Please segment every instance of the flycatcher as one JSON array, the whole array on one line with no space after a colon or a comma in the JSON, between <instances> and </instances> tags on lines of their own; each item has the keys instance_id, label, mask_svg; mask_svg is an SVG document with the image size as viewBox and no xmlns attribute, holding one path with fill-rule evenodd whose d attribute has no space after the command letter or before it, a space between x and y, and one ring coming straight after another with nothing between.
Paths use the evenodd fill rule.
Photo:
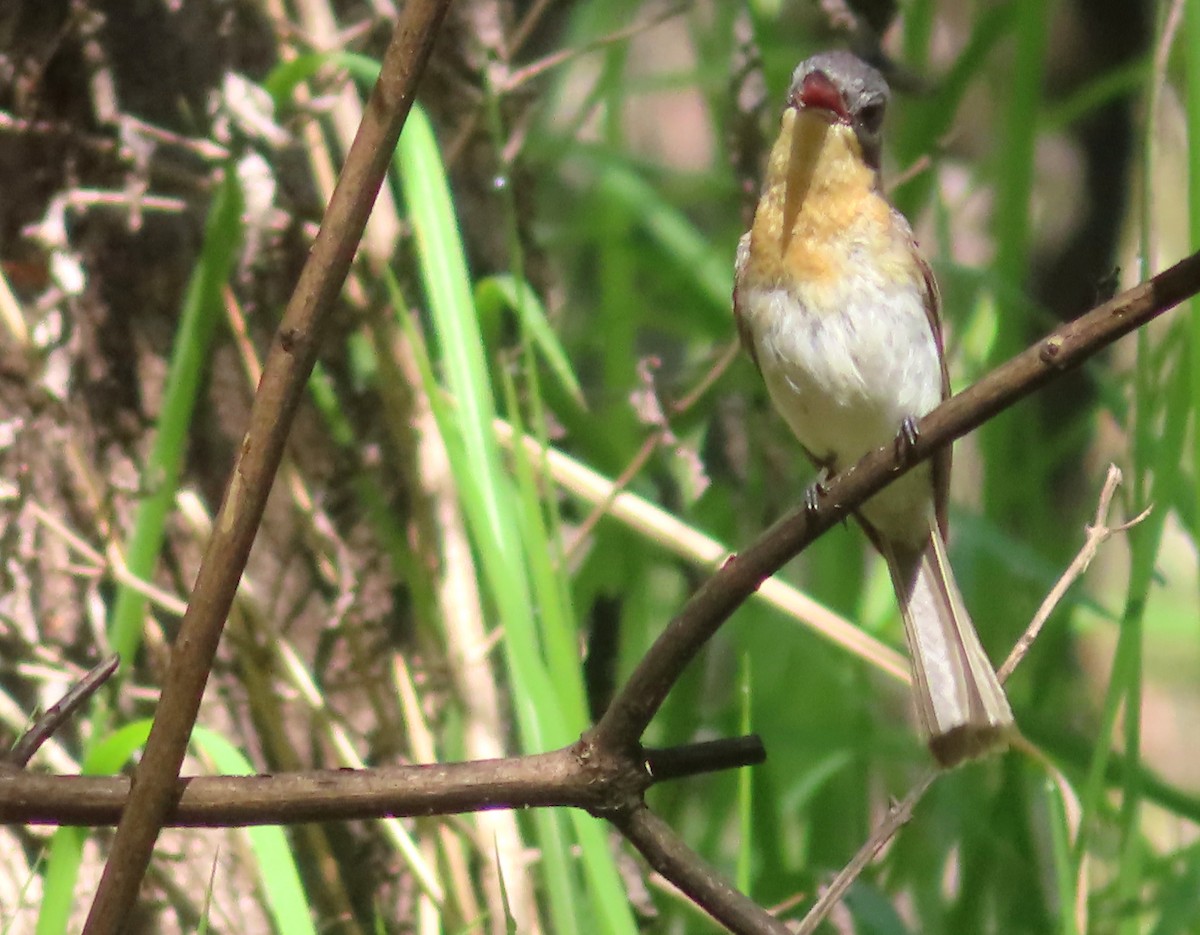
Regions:
<instances>
[{"instance_id":1,"label":"flycatcher","mask_svg":"<svg viewBox=\"0 0 1200 935\"><path fill-rule=\"evenodd\" d=\"M828 52L808 58L794 71L779 136L772 148L752 228L738 243L733 304L741 341L762 374L773 403L814 463L833 474L851 465L870 450L889 443L950 394L939 316L939 294L930 268L919 253L909 223L887 202L880 184L881 129L890 90L881 74L848 52ZM1004 745L1014 724L1010 706L973 627L947 561L945 541L950 449L946 448L862 504L857 519L887 562L903 615L919 714L935 759L946 768Z\"/></svg>"}]
</instances>

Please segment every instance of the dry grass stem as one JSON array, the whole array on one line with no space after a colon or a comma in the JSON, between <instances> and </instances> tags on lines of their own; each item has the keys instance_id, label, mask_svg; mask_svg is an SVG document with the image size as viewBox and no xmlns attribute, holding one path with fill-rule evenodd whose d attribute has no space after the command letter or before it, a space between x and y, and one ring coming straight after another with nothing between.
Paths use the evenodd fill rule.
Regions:
<instances>
[{"instance_id":1,"label":"dry grass stem","mask_svg":"<svg viewBox=\"0 0 1200 935\"><path fill-rule=\"evenodd\" d=\"M534 465L544 464L556 483L592 505L608 504L608 515L684 559L706 570L717 570L731 554L731 550L641 497L619 489L617 484L554 448L544 449L536 439L525 435L524 440ZM762 583L756 596L831 642L843 648L899 681L908 684L911 678L907 661L901 654L877 640L845 618L828 609L776 576ZM509 423L498 420L494 426L501 443L510 447L514 442L514 433Z\"/></svg>"}]
</instances>

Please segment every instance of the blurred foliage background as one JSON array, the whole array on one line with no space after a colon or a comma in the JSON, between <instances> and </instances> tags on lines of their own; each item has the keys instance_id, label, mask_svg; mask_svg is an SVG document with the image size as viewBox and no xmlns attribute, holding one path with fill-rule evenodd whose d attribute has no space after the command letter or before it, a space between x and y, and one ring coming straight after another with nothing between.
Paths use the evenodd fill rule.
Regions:
<instances>
[{"instance_id":1,"label":"blurred foliage background","mask_svg":"<svg viewBox=\"0 0 1200 935\"><path fill-rule=\"evenodd\" d=\"M818 49L849 46L885 66L896 90L884 145L890 196L911 220L941 284L954 388L961 388L1053 327L1185 255L1200 238L1200 8L1187 2L730 2L460 0L453 8L312 383L212 679L189 771L237 772L470 758L549 749L577 738L709 568L799 503L812 473L732 340L732 256L794 64ZM243 428L261 356L304 256L391 25L391 4L324 0L24 0L0 11L0 731L6 741L107 650L123 652L119 685L42 752L38 768L113 772L137 754L174 628ZM1045 759L1014 752L941 777L888 851L857 883L825 929L842 932L1187 932L1200 930L1197 583L1194 311L1179 309L957 445L950 546L957 575L992 658L999 663L1081 544L1109 461L1124 469L1118 520L1153 504L1152 517L1110 545L1060 607L1009 686L1019 725ZM605 825L584 815L543 812L241 832L169 832L149 880L138 931L705 932L714 924L641 866ZM755 730L770 752L765 766L658 786L651 803L702 854L760 903L795 919L928 766L903 684L815 632L811 621L756 600L742 608L672 692L645 741L662 746ZM77 930L107 835L0 829L0 931ZM888 645L904 645L887 574L856 528L834 530L783 571L785 579ZM553 458L513 442L494 417L556 449Z\"/></svg>"}]
</instances>

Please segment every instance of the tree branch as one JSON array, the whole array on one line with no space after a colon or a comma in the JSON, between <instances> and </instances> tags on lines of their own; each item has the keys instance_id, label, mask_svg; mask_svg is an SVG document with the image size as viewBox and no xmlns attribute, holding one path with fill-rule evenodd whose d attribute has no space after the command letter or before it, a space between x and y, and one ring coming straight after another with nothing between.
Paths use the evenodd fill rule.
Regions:
<instances>
[{"instance_id":1,"label":"tree branch","mask_svg":"<svg viewBox=\"0 0 1200 935\"><path fill-rule=\"evenodd\" d=\"M119 665L119 656L113 654L94 667L57 702L44 712L16 743L7 755L0 757L0 768L9 767L23 769L40 747L114 674Z\"/></svg>"},{"instance_id":2,"label":"tree branch","mask_svg":"<svg viewBox=\"0 0 1200 935\"><path fill-rule=\"evenodd\" d=\"M719 873L709 866L684 843L667 823L642 805L625 814L611 817L614 825L638 850L653 868L718 921L740 935L790 935L789 928L727 882Z\"/></svg>"},{"instance_id":3,"label":"tree branch","mask_svg":"<svg viewBox=\"0 0 1200 935\"><path fill-rule=\"evenodd\" d=\"M197 777L176 779L164 824L176 827L230 827L391 817L418 817L489 810L540 807L576 807L607 816L638 805L645 790L660 781L761 762L765 755L758 737L742 737L649 751L634 760L596 750L582 741L544 754L454 763L399 766L359 770L317 770L254 776ZM117 823L131 793L128 776L58 776L0 769L0 823L106 826Z\"/></svg>"},{"instance_id":4,"label":"tree branch","mask_svg":"<svg viewBox=\"0 0 1200 935\"><path fill-rule=\"evenodd\" d=\"M176 797L178 776L225 621L257 531L292 422L316 356L321 328L343 285L408 112L449 0L409 0L400 15L364 116L313 245L271 347L250 416L250 423L206 550L187 611L179 629L150 736L84 928L85 935L114 934L130 916L156 840Z\"/></svg>"},{"instance_id":5,"label":"tree branch","mask_svg":"<svg viewBox=\"0 0 1200 935\"><path fill-rule=\"evenodd\" d=\"M657 781L682 778L703 773L759 764L765 761L766 753L761 740L756 734L742 737L725 738L666 749L645 749L643 758L647 772Z\"/></svg>"}]
</instances>

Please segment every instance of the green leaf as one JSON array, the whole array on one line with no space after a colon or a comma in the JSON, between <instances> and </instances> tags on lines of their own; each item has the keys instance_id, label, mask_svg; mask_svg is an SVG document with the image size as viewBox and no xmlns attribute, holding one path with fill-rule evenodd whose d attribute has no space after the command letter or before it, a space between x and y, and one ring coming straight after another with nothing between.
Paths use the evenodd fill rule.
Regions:
<instances>
[{"instance_id":1,"label":"green leaf","mask_svg":"<svg viewBox=\"0 0 1200 935\"><path fill-rule=\"evenodd\" d=\"M581 389L567 355L554 331L536 294L527 282L518 283L512 275L494 275L480 280L475 286L475 302L480 316L492 315L505 308L515 311L558 382L581 407L585 405Z\"/></svg>"}]
</instances>

